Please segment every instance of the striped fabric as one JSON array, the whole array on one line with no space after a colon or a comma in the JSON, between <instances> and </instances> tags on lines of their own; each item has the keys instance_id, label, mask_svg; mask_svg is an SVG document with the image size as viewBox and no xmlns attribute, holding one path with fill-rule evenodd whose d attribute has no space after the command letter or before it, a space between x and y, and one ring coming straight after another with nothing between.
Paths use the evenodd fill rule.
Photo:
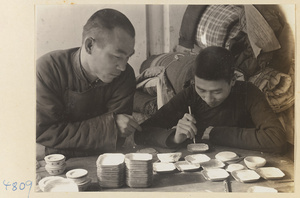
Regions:
<instances>
[{"instance_id":1,"label":"striped fabric","mask_svg":"<svg viewBox=\"0 0 300 198\"><path fill-rule=\"evenodd\" d=\"M210 46L219 46L224 47L228 49L230 40L236 36L240 31L241 29L239 21L240 14L242 11L243 7L236 5L211 5L206 9L201 18L197 28L196 42L200 48L204 48Z\"/></svg>"}]
</instances>

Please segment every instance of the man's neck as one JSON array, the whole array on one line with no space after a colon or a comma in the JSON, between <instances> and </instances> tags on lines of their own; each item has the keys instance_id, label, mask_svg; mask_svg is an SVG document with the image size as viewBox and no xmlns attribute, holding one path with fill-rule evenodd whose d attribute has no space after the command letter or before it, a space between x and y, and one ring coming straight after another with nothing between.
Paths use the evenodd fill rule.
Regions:
<instances>
[{"instance_id":1,"label":"man's neck","mask_svg":"<svg viewBox=\"0 0 300 198\"><path fill-rule=\"evenodd\" d=\"M88 62L86 60L86 55L82 48L80 50L80 66L83 73L87 80L91 83L97 80L98 79L96 76L89 74L91 73L89 67Z\"/></svg>"}]
</instances>

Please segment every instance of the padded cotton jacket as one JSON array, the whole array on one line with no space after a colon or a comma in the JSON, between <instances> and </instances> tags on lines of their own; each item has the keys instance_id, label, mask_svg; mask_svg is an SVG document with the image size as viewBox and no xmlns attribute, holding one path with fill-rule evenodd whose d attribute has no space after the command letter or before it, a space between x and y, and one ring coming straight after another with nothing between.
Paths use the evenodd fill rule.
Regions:
<instances>
[{"instance_id":1,"label":"padded cotton jacket","mask_svg":"<svg viewBox=\"0 0 300 198\"><path fill-rule=\"evenodd\" d=\"M133 104L133 97L135 90L135 79L134 72L131 66L128 64L126 70L118 77L108 84L104 83L100 80L96 83L90 84L85 77L81 68L80 59L80 48L73 48L73 49L54 51L47 54L38 59L36 67L37 83L36 129L36 142L46 146L46 154L53 153L61 153L73 156L78 156L111 152L116 149L119 139L117 135L118 131L114 116L117 114L132 114Z\"/></svg>"},{"instance_id":2,"label":"padded cotton jacket","mask_svg":"<svg viewBox=\"0 0 300 198\"><path fill-rule=\"evenodd\" d=\"M286 140L285 131L280 121L270 107L261 91L251 83L239 81L236 81L228 97L218 107L209 107L201 98L197 93L194 84L183 90L175 96L166 104L161 108L149 119L142 124L143 132L135 134L135 139L138 144L150 144L163 147L169 147L167 140L170 136L174 134L175 129L172 128L177 125L178 121L188 112L188 106L191 107L192 113L196 120L197 133L195 141L200 142L205 129L210 126L215 127L211 130L210 137L210 142L214 144L219 145L266 152L282 153L286 151ZM188 139L186 143L191 143L191 140Z\"/></svg>"}]
</instances>

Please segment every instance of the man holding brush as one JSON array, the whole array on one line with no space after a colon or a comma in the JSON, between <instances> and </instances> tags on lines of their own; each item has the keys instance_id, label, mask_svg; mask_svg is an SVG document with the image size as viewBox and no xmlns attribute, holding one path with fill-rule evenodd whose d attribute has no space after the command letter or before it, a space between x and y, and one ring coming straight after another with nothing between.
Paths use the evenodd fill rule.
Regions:
<instances>
[{"instance_id":1,"label":"man holding brush","mask_svg":"<svg viewBox=\"0 0 300 198\"><path fill-rule=\"evenodd\" d=\"M234 74L234 59L230 52L226 48L212 46L205 49L198 55L195 61L195 84L185 89L176 95L151 118L142 124L143 132L135 134L135 140L137 144L147 144L172 148L188 144L195 138L196 142L208 141L214 144L252 150L257 150L267 152L283 153L286 149L286 143L285 130L277 117L270 107L263 94L259 89L249 82L236 81L236 77Z\"/></svg>"}]
</instances>

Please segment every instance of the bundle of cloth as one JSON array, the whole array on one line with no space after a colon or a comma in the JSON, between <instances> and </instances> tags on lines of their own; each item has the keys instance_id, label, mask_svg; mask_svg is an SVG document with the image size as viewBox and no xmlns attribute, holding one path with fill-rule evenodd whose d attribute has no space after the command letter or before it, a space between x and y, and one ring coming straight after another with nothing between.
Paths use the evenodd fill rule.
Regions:
<instances>
[{"instance_id":1,"label":"bundle of cloth","mask_svg":"<svg viewBox=\"0 0 300 198\"><path fill-rule=\"evenodd\" d=\"M193 71L193 63L196 56L188 54L180 53L165 53L158 55L152 56L143 62L140 71L140 75L136 77L136 91L134 101L134 111L144 113L149 115L153 115L161 106L165 104L175 95L179 92L185 87L192 83Z\"/></svg>"},{"instance_id":2,"label":"bundle of cloth","mask_svg":"<svg viewBox=\"0 0 300 198\"><path fill-rule=\"evenodd\" d=\"M260 72L266 67L271 67L283 73L288 73L294 61L294 39L289 25L286 21L283 13L278 5L188 5L183 17L179 34L179 46L182 46L187 52L197 47L201 50L202 49L209 46L220 46L229 49L235 56L236 67L242 71L246 79Z\"/></svg>"},{"instance_id":3,"label":"bundle of cloth","mask_svg":"<svg viewBox=\"0 0 300 198\"><path fill-rule=\"evenodd\" d=\"M134 111L143 113L150 116L154 114L160 107L176 94L184 88L193 83L193 63L196 57L197 53L191 53L194 46L198 46L199 50L209 46L221 46L230 50L234 54L236 65L235 64L236 72L241 76L240 80L246 80L251 82L261 89L265 94L270 105L275 112L280 112L292 106L294 102L294 97L293 70L294 66L293 47L289 33L289 27L285 22L282 15L276 6L269 5L189 5L184 14L180 30L179 45L189 50L153 55L143 62L140 69L140 75L136 77L137 85L137 90L135 96Z\"/></svg>"},{"instance_id":4,"label":"bundle of cloth","mask_svg":"<svg viewBox=\"0 0 300 198\"><path fill-rule=\"evenodd\" d=\"M294 84L291 76L287 74L281 73L271 68L266 68L265 70L260 73L249 78L250 83L251 82L259 88L265 95L267 100L274 112L278 113L283 111L291 107L294 103Z\"/></svg>"}]
</instances>

